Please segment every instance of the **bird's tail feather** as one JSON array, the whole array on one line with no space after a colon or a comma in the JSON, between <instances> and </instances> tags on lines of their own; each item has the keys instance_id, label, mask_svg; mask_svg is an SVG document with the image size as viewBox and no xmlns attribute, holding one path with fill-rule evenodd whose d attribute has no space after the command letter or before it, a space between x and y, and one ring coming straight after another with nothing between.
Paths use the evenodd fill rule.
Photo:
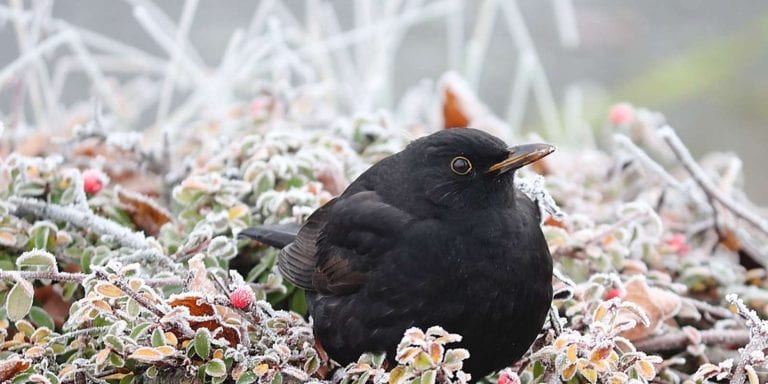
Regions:
<instances>
[{"instance_id":1,"label":"bird's tail feather","mask_svg":"<svg viewBox=\"0 0 768 384\"><path fill-rule=\"evenodd\" d=\"M239 236L247 237L258 241L272 247L281 249L294 241L300 228L299 224L292 223L290 224L268 225L247 228L239 233Z\"/></svg>"}]
</instances>

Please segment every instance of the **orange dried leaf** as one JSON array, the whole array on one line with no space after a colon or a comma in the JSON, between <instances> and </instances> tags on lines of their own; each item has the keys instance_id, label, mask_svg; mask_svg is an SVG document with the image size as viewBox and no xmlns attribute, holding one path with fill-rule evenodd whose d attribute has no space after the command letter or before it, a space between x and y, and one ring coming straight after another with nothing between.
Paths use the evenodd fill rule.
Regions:
<instances>
[{"instance_id":1,"label":"orange dried leaf","mask_svg":"<svg viewBox=\"0 0 768 384\"><path fill-rule=\"evenodd\" d=\"M561 376L564 381L568 381L572 379L575 374L577 370L577 368L575 364L570 364L561 372Z\"/></svg>"},{"instance_id":2,"label":"orange dried leaf","mask_svg":"<svg viewBox=\"0 0 768 384\"><path fill-rule=\"evenodd\" d=\"M459 98L450 87L446 86L443 92L443 114L444 128L456 128L467 127L470 123L470 119L462 108Z\"/></svg>"},{"instance_id":3,"label":"orange dried leaf","mask_svg":"<svg viewBox=\"0 0 768 384\"><path fill-rule=\"evenodd\" d=\"M257 376L261 376L265 374L269 369L269 365L267 364L262 363L254 367L253 371Z\"/></svg>"},{"instance_id":4,"label":"orange dried leaf","mask_svg":"<svg viewBox=\"0 0 768 384\"><path fill-rule=\"evenodd\" d=\"M165 346L160 346L155 348L158 352L164 355L169 356L175 354L177 350L173 347L168 345L163 345Z\"/></svg>"},{"instance_id":5,"label":"orange dried leaf","mask_svg":"<svg viewBox=\"0 0 768 384\"><path fill-rule=\"evenodd\" d=\"M215 310L213 306L205 302L205 300L202 296L191 294L185 294L171 297L168 302L168 303L172 308L182 306L188 308L191 316L210 316L215 314Z\"/></svg>"},{"instance_id":6,"label":"orange dried leaf","mask_svg":"<svg viewBox=\"0 0 768 384\"><path fill-rule=\"evenodd\" d=\"M643 379L648 380L652 380L656 375L656 371L654 367L650 362L643 360L639 360L636 364L636 369L638 373Z\"/></svg>"},{"instance_id":7,"label":"orange dried leaf","mask_svg":"<svg viewBox=\"0 0 768 384\"><path fill-rule=\"evenodd\" d=\"M106 361L112 349L106 348L98 352L95 357L95 361L96 365L103 365Z\"/></svg>"},{"instance_id":8,"label":"orange dried leaf","mask_svg":"<svg viewBox=\"0 0 768 384\"><path fill-rule=\"evenodd\" d=\"M146 362L154 362L159 361L166 357L166 355L160 352L157 348L147 347L141 347L128 356L128 358Z\"/></svg>"},{"instance_id":9,"label":"orange dried leaf","mask_svg":"<svg viewBox=\"0 0 768 384\"><path fill-rule=\"evenodd\" d=\"M12 359L0 362L0 382L5 382L9 380L18 374L28 369L31 364L31 360L25 359L20 359Z\"/></svg>"},{"instance_id":10,"label":"orange dried leaf","mask_svg":"<svg viewBox=\"0 0 768 384\"><path fill-rule=\"evenodd\" d=\"M573 363L577 360L578 356L578 349L576 344L572 344L567 348L566 357L567 355L567 360L569 363Z\"/></svg>"},{"instance_id":11,"label":"orange dried leaf","mask_svg":"<svg viewBox=\"0 0 768 384\"><path fill-rule=\"evenodd\" d=\"M117 298L121 297L125 295L121 289L110 283L102 282L97 284L94 290L101 295L108 298Z\"/></svg>"},{"instance_id":12,"label":"orange dried leaf","mask_svg":"<svg viewBox=\"0 0 768 384\"><path fill-rule=\"evenodd\" d=\"M12 234L8 232L4 231L0 231L0 245L10 247L14 247L16 244L16 237Z\"/></svg>"}]
</instances>

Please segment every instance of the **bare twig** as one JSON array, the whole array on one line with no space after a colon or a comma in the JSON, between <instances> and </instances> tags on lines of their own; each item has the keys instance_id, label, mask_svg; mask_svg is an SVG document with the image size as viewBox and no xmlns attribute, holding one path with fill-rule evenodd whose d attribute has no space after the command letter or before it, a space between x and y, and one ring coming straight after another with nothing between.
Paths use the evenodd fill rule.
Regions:
<instances>
[{"instance_id":1,"label":"bare twig","mask_svg":"<svg viewBox=\"0 0 768 384\"><path fill-rule=\"evenodd\" d=\"M52 344L60 340L64 340L70 338L80 337L81 336L97 334L108 331L112 326L101 326L99 327L94 327L81 329L70 332L65 333L61 335L49 338L47 342L48 345Z\"/></svg>"},{"instance_id":2,"label":"bare twig","mask_svg":"<svg viewBox=\"0 0 768 384\"><path fill-rule=\"evenodd\" d=\"M667 184L676 189L681 191L685 190L684 186L670 174L660 164L650 157L647 153L632 142L632 140L626 136L621 134L616 134L614 137L614 141L621 146L630 151L635 158L662 178Z\"/></svg>"},{"instance_id":3,"label":"bare twig","mask_svg":"<svg viewBox=\"0 0 768 384\"><path fill-rule=\"evenodd\" d=\"M690 342L689 336L682 331L678 331L665 334L634 342L635 347L639 350L647 352L654 352L684 349ZM749 332L746 330L704 330L700 331L701 343L710 345L715 344L725 344L743 346L749 342Z\"/></svg>"},{"instance_id":4,"label":"bare twig","mask_svg":"<svg viewBox=\"0 0 768 384\"><path fill-rule=\"evenodd\" d=\"M14 196L7 200L16 207L13 213L17 216L31 215L39 217L48 218L55 221L61 221L70 223L82 229L90 230L99 234L112 236L117 242L126 247L136 249L154 249L143 234L132 231L111 220L99 216L88 210L79 209L74 207L46 203L45 201L29 198L16 197Z\"/></svg>"},{"instance_id":5,"label":"bare twig","mask_svg":"<svg viewBox=\"0 0 768 384\"><path fill-rule=\"evenodd\" d=\"M97 279L110 282L120 289L124 293L133 299L143 307L160 318L164 317L166 315L166 311L154 304L150 302L142 295L133 290L120 278L115 279L114 281L110 281L106 273L101 270L97 270L93 272Z\"/></svg>"},{"instance_id":6,"label":"bare twig","mask_svg":"<svg viewBox=\"0 0 768 384\"><path fill-rule=\"evenodd\" d=\"M685 302L691 305L701 312L705 312L718 318L726 319L724 318L734 318L735 316L731 311L725 308L712 305L708 303L690 298L682 298Z\"/></svg>"},{"instance_id":7,"label":"bare twig","mask_svg":"<svg viewBox=\"0 0 768 384\"><path fill-rule=\"evenodd\" d=\"M34 271L6 271L0 270L0 280L13 280L17 277L26 280L42 280L63 281L80 283L90 276L90 275L82 273L55 272L53 271L42 271L38 272Z\"/></svg>"},{"instance_id":8,"label":"bare twig","mask_svg":"<svg viewBox=\"0 0 768 384\"><path fill-rule=\"evenodd\" d=\"M93 276L92 274L63 272L45 271L6 271L0 270L0 280L15 280L16 277L26 280L46 280L70 282L81 283L85 280ZM185 285L186 281L184 279L176 277L163 277L159 278L147 278L143 280L147 285L155 287L162 286Z\"/></svg>"},{"instance_id":9,"label":"bare twig","mask_svg":"<svg viewBox=\"0 0 768 384\"><path fill-rule=\"evenodd\" d=\"M761 319L754 310L749 309L743 301L735 294L727 294L726 301L735 306L739 315L745 319L747 327L749 327L748 342L744 348L740 349L740 357L737 365L733 371L733 376L730 382L732 384L744 384L746 371L755 353L761 354L764 349L768 348L768 322Z\"/></svg>"},{"instance_id":10,"label":"bare twig","mask_svg":"<svg viewBox=\"0 0 768 384\"><path fill-rule=\"evenodd\" d=\"M700 187L702 191L739 217L768 236L768 222L763 218L750 211L745 207L739 204L719 190L693 158L689 151L682 142L671 127L665 126L658 130L659 136L664 139L678 159Z\"/></svg>"}]
</instances>

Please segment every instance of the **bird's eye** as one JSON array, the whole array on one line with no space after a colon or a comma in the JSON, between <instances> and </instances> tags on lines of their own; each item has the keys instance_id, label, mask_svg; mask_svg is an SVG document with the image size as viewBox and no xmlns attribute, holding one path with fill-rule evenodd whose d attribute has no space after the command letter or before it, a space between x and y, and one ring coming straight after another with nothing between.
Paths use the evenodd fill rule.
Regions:
<instances>
[{"instance_id":1,"label":"bird's eye","mask_svg":"<svg viewBox=\"0 0 768 384\"><path fill-rule=\"evenodd\" d=\"M451 168L453 172L459 175L465 175L469 174L472 170L472 165L470 161L466 158L462 156L459 156L454 158L451 162Z\"/></svg>"}]
</instances>

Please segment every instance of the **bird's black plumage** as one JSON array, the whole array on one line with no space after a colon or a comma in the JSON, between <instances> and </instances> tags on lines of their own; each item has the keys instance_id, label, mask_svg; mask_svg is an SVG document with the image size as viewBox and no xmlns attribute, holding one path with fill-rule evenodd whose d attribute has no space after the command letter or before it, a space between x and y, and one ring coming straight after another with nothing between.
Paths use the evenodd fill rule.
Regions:
<instances>
[{"instance_id":1,"label":"bird's black plumage","mask_svg":"<svg viewBox=\"0 0 768 384\"><path fill-rule=\"evenodd\" d=\"M438 132L412 142L406 149L377 163L355 180L345 191L312 214L293 238L294 227L261 227L244 230L244 235L282 249L277 265L284 277L306 291L316 337L332 358L343 364L355 361L362 353L384 351L392 358L397 344L407 328L437 325L463 336L462 345L472 353L464 368L477 379L511 364L524 354L542 327L552 299L552 260L539 225L540 219L537 205L513 186L513 170L549 154L554 147L539 144L508 148L503 141L476 129L452 129Z\"/></svg>"}]
</instances>

